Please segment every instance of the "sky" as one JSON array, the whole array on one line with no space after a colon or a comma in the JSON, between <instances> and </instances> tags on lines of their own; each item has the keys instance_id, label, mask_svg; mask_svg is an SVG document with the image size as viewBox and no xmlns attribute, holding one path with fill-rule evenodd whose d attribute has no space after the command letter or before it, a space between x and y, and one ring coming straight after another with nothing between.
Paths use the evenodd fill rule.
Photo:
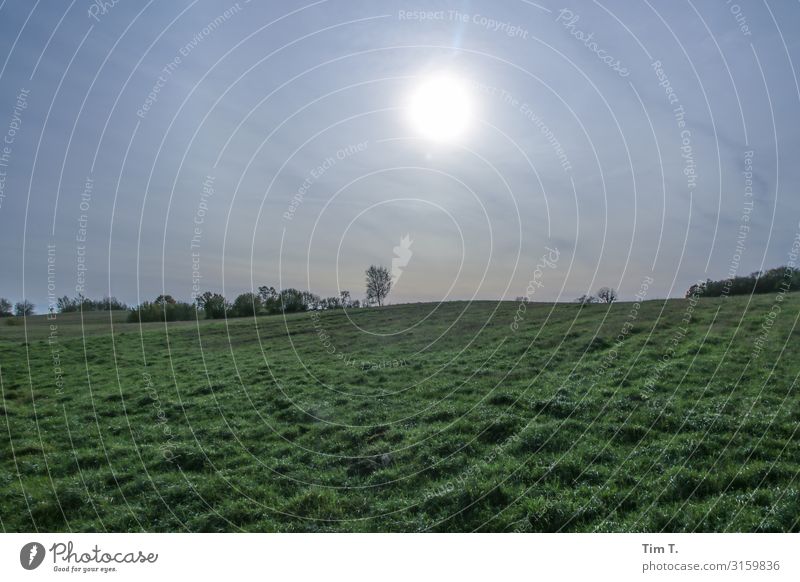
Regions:
<instances>
[{"instance_id":1,"label":"sky","mask_svg":"<svg viewBox=\"0 0 800 582\"><path fill-rule=\"evenodd\" d=\"M187 301L198 290L220 291L230 298L263 285L309 289L326 297L347 288L355 299L364 297L364 271L370 264L399 265L389 303L526 297L535 301L568 301L603 286L618 288L621 299L680 297L692 283L783 265L800 230L800 205L798 39L791 25L800 22L800 4L793 2L627 2L431 1L201 2L54 2L3 0L0 13L0 297L31 300L42 313L55 295L115 296L132 305L165 292ZM461 80L473 109L466 132L449 142L431 140L409 121L408 100L426 79L446 77Z\"/></svg>"}]
</instances>

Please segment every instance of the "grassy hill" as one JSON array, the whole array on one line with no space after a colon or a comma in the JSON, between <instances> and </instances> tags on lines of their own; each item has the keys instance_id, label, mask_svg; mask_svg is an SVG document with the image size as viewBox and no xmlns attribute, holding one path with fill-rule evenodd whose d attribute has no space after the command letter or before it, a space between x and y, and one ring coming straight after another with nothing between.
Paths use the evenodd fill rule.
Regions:
<instances>
[{"instance_id":1,"label":"grassy hill","mask_svg":"<svg viewBox=\"0 0 800 582\"><path fill-rule=\"evenodd\" d=\"M800 295L790 294L780 303L774 295L723 299L677 300L585 306L486 302L402 305L382 308L208 322L128 324L123 312L29 318L27 327L0 322L0 524L3 530L223 531L797 531L800 512L800 400L798 396Z\"/></svg>"}]
</instances>

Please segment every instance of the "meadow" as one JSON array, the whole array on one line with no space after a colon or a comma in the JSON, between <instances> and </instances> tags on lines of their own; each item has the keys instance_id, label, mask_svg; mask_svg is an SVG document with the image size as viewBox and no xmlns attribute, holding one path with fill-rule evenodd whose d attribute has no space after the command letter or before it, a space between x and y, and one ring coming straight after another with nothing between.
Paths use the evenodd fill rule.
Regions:
<instances>
[{"instance_id":1,"label":"meadow","mask_svg":"<svg viewBox=\"0 0 800 582\"><path fill-rule=\"evenodd\" d=\"M0 525L3 531L609 531L799 531L800 510L800 400L797 389L800 294L790 293L781 301L774 295L584 305L502 302L420 304L197 322L127 324L125 312L75 313L0 322Z\"/></svg>"}]
</instances>

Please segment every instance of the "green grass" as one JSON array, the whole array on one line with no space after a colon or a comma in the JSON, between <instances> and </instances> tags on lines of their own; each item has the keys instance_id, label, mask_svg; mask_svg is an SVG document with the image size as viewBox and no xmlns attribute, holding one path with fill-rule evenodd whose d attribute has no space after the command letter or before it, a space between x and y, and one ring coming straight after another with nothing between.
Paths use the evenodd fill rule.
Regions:
<instances>
[{"instance_id":1,"label":"green grass","mask_svg":"<svg viewBox=\"0 0 800 582\"><path fill-rule=\"evenodd\" d=\"M760 352L753 348L776 296L701 299L687 324L682 323L689 301L675 300L603 306L529 304L516 331L510 329L518 304L489 302L403 305L377 309L260 318L142 325L124 323L124 314L103 313L58 315L57 343L48 344L49 320L29 317L26 326L0 324L1 403L0 414L0 524L5 531L709 531L799 531L800 465L797 329L800 295L787 295ZM63 386L57 387L53 353L62 370Z\"/></svg>"}]
</instances>

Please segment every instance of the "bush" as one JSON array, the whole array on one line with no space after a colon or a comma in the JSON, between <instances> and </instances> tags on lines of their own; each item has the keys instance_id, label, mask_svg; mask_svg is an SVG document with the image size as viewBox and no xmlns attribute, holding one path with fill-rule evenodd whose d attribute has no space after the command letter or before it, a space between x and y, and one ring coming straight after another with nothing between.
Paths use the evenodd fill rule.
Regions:
<instances>
[{"instance_id":1,"label":"bush","mask_svg":"<svg viewBox=\"0 0 800 582\"><path fill-rule=\"evenodd\" d=\"M596 294L597 300L602 303L610 304L617 300L617 292L615 289L608 287L601 287Z\"/></svg>"},{"instance_id":2,"label":"bush","mask_svg":"<svg viewBox=\"0 0 800 582\"><path fill-rule=\"evenodd\" d=\"M128 317L128 322L179 321L195 320L198 316L197 309L194 305L183 302L168 303L164 302L159 303L155 302L143 302L141 305L130 310Z\"/></svg>"},{"instance_id":3,"label":"bush","mask_svg":"<svg viewBox=\"0 0 800 582\"><path fill-rule=\"evenodd\" d=\"M343 291L339 297L331 297L324 299L313 293L292 288L276 291L273 287L261 286L258 293L246 292L236 297L232 304L221 294L208 291L197 297L195 305L177 301L170 295L160 295L152 302L145 302L129 311L128 322L183 321L197 319L199 310L203 312L205 319L220 319L226 317L251 317L264 314L271 314L301 312L311 309L337 309L346 306L359 307L359 301L351 301L349 292ZM80 309L80 305L97 305L101 302L91 302L80 296L72 300L65 296L58 300L59 309L63 312ZM115 305L116 299L110 298L102 300L105 305Z\"/></svg>"},{"instance_id":4,"label":"bush","mask_svg":"<svg viewBox=\"0 0 800 582\"><path fill-rule=\"evenodd\" d=\"M128 306L114 297L106 297L102 299L94 300L87 298L80 294L72 299L65 295L57 299L57 305L59 313L64 313L82 311L101 311L124 310L128 309Z\"/></svg>"},{"instance_id":5,"label":"bush","mask_svg":"<svg viewBox=\"0 0 800 582\"><path fill-rule=\"evenodd\" d=\"M248 316L252 317L258 314L262 311L262 305L260 297L253 293L243 293L236 297L233 303L231 315L235 317L244 317Z\"/></svg>"},{"instance_id":6,"label":"bush","mask_svg":"<svg viewBox=\"0 0 800 582\"><path fill-rule=\"evenodd\" d=\"M320 302L320 298L314 294L309 292L302 292L294 288L290 288L281 291L278 298L280 309L283 313L289 313L307 311L310 306L317 306Z\"/></svg>"},{"instance_id":7,"label":"bush","mask_svg":"<svg viewBox=\"0 0 800 582\"><path fill-rule=\"evenodd\" d=\"M35 305L26 300L24 300L15 304L15 314L18 316L29 316L34 314Z\"/></svg>"},{"instance_id":8,"label":"bush","mask_svg":"<svg viewBox=\"0 0 800 582\"><path fill-rule=\"evenodd\" d=\"M231 310L231 306L223 295L207 291L197 298L197 305L202 308L205 313L205 319L220 319L224 318L229 310Z\"/></svg>"}]
</instances>

